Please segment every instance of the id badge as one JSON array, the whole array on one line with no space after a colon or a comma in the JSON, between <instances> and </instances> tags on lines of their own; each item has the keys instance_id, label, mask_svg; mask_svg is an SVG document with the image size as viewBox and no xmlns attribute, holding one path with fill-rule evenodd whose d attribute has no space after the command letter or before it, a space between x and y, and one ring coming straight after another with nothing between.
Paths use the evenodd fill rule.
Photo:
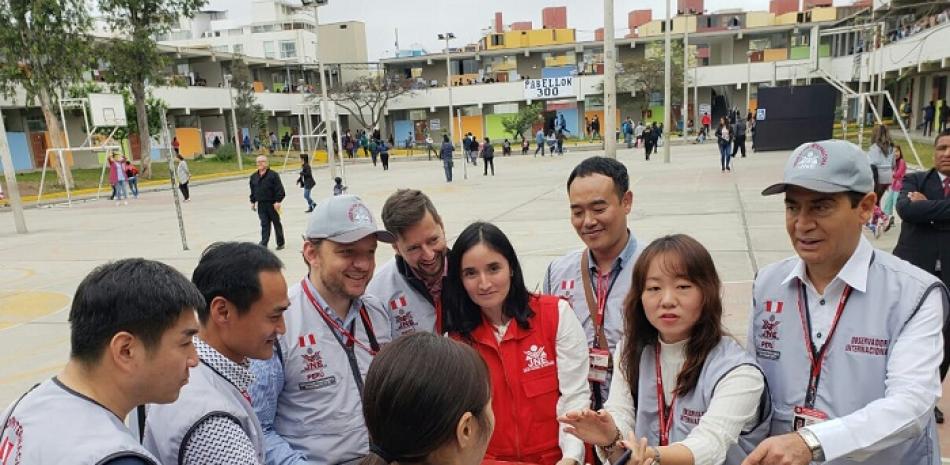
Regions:
<instances>
[{"instance_id":1,"label":"id badge","mask_svg":"<svg viewBox=\"0 0 950 465\"><path fill-rule=\"evenodd\" d=\"M606 383L609 370L609 351L603 349L591 348L589 351L589 357L590 363L588 380L592 382Z\"/></svg>"},{"instance_id":2,"label":"id badge","mask_svg":"<svg viewBox=\"0 0 950 465\"><path fill-rule=\"evenodd\" d=\"M793 430L797 431L801 428L824 422L829 419L828 415L824 412L817 409L800 406L795 406L794 411L794 415Z\"/></svg>"}]
</instances>

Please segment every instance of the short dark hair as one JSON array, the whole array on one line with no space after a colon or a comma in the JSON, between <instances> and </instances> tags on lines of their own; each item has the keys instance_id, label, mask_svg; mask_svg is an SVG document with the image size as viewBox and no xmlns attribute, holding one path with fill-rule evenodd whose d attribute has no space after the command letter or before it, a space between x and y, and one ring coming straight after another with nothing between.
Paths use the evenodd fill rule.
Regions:
<instances>
[{"instance_id":1,"label":"short dark hair","mask_svg":"<svg viewBox=\"0 0 950 465\"><path fill-rule=\"evenodd\" d=\"M214 297L223 297L235 305L238 315L242 315L249 311L251 305L261 297L262 291L259 274L265 271L280 271L283 267L283 263L273 252L258 244L247 242L218 242L212 244L205 249L192 275L192 281L202 294L206 304L197 310L199 321L203 324L207 322L210 313L209 306Z\"/></svg>"},{"instance_id":2,"label":"short dark hair","mask_svg":"<svg viewBox=\"0 0 950 465\"><path fill-rule=\"evenodd\" d=\"M368 463L422 463L431 453L454 439L457 423L466 412L470 412L482 428L482 434L489 434L489 423L484 410L491 398L491 382L486 364L474 349L462 343L427 332L421 332L405 336L384 347L374 360L367 373L363 398L363 414L372 445Z\"/></svg>"},{"instance_id":3,"label":"short dark hair","mask_svg":"<svg viewBox=\"0 0 950 465\"><path fill-rule=\"evenodd\" d=\"M399 189L386 200L382 209L381 218L387 230L399 237L406 231L421 221L424 217L426 212L429 212L437 223L442 225L442 220L430 198L419 190L413 189Z\"/></svg>"},{"instance_id":4,"label":"short dark hair","mask_svg":"<svg viewBox=\"0 0 950 465\"><path fill-rule=\"evenodd\" d=\"M196 310L205 306L205 301L200 292L183 274L166 264L141 258L132 258L101 265L88 274L79 285L74 297L69 314L71 334L71 357L84 363L95 364L115 334L125 331L142 340L147 350L157 347L164 332L175 325L183 312Z\"/></svg>"},{"instance_id":5,"label":"short dark hair","mask_svg":"<svg viewBox=\"0 0 950 465\"><path fill-rule=\"evenodd\" d=\"M945 137L950 136L950 129L945 129L945 130L941 132L935 137L934 142L935 147L939 141L942 137Z\"/></svg>"},{"instance_id":6,"label":"short dark hair","mask_svg":"<svg viewBox=\"0 0 950 465\"><path fill-rule=\"evenodd\" d=\"M584 160L575 167L569 176L567 183L567 189L569 192L572 182L579 177L586 177L595 174L600 174L608 177L612 179L618 198L622 198L629 189L629 176L626 167L619 161L601 156L594 156Z\"/></svg>"},{"instance_id":7,"label":"short dark hair","mask_svg":"<svg viewBox=\"0 0 950 465\"><path fill-rule=\"evenodd\" d=\"M505 315L516 320L519 326L525 329L530 327L529 320L534 314L529 305L532 295L525 286L523 273L515 251L509 239L497 226L487 222L478 221L465 228L456 240L448 256L448 265L443 294L443 307L445 311L445 323L446 331L460 333L464 338L469 338L471 333L482 321L481 310L469 296L462 283L461 264L463 255L478 244L482 244L504 256L507 260L512 273L509 292L504 301L502 310Z\"/></svg>"}]
</instances>

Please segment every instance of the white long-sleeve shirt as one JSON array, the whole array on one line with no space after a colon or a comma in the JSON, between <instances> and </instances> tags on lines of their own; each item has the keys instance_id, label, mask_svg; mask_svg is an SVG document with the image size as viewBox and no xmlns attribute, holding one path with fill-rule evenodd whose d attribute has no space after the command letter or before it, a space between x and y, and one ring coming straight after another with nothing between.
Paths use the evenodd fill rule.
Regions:
<instances>
[{"instance_id":1,"label":"white long-sleeve shirt","mask_svg":"<svg viewBox=\"0 0 950 465\"><path fill-rule=\"evenodd\" d=\"M736 442L741 431L755 426L758 420L759 404L765 385L762 373L753 366L740 366L730 372L720 380L706 412L695 427L684 440L677 442L691 451L695 465L721 465L725 460L728 449ZM636 413L630 386L620 363L615 362L609 397L604 406L625 438L631 430L639 437L645 436L646 432L635 432ZM661 365L663 376L664 398L671 398L676 385L676 379L685 361L686 340L673 344L661 343ZM622 359L623 341L617 345L614 357L615 361Z\"/></svg>"},{"instance_id":2,"label":"white long-sleeve shirt","mask_svg":"<svg viewBox=\"0 0 950 465\"><path fill-rule=\"evenodd\" d=\"M932 416L933 407L942 394L937 368L943 355L942 320L942 306L939 292L932 292L892 344L886 366L885 395L851 414L807 427L819 439L827 462L842 457L853 460L864 460L875 453L921 434ZM799 261L787 280L798 278L804 282L812 330L812 339L818 348L825 343L841 297L847 284L856 292L865 292L868 285L868 272L873 253L873 246L862 236L854 253L835 278L825 288L823 294L819 294L807 275L803 261Z\"/></svg>"},{"instance_id":3,"label":"white long-sleeve shirt","mask_svg":"<svg viewBox=\"0 0 950 465\"><path fill-rule=\"evenodd\" d=\"M558 303L558 314L559 322L556 334L556 361L560 396L556 408L557 415L561 416L571 411L589 408L590 402L590 392L588 380L589 358L586 335L569 302L561 299ZM584 463L585 450L583 441L559 428L559 445L563 458L575 459L579 465ZM495 337L500 342L511 322L495 326Z\"/></svg>"}]
</instances>

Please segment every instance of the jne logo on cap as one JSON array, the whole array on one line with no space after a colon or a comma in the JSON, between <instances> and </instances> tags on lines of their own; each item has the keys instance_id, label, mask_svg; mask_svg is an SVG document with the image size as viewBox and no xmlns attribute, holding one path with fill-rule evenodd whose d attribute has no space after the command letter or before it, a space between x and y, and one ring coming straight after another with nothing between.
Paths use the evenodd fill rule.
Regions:
<instances>
[{"instance_id":1,"label":"jne logo on cap","mask_svg":"<svg viewBox=\"0 0 950 465\"><path fill-rule=\"evenodd\" d=\"M815 169L826 166L828 161L828 154L824 147L816 143L812 143L799 152L793 164L794 168L801 169Z\"/></svg>"},{"instance_id":2,"label":"jne logo on cap","mask_svg":"<svg viewBox=\"0 0 950 465\"><path fill-rule=\"evenodd\" d=\"M361 203L355 203L348 209L348 217L351 223L358 225L372 225L373 221L371 213L365 205Z\"/></svg>"}]
</instances>

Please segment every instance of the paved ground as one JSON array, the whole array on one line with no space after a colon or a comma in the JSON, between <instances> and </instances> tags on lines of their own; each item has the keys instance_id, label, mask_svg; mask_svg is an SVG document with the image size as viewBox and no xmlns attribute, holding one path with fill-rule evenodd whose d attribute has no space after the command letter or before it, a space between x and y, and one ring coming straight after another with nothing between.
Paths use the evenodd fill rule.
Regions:
<instances>
[{"instance_id":1,"label":"paved ground","mask_svg":"<svg viewBox=\"0 0 950 465\"><path fill-rule=\"evenodd\" d=\"M27 210L26 217L31 234L15 235L11 213L0 213L0 372L0 405L5 405L32 384L57 372L68 354L68 328L66 321L70 297L84 274L107 260L130 256L142 256L171 264L189 276L202 249L216 240L259 240L258 219L249 207L245 180L192 186L192 201L182 206L190 250L183 252L170 191L152 192L124 207L105 201ZM645 243L665 233L684 232L693 235L711 251L724 284L727 328L744 340L752 279L758 267L792 254L783 223L783 207L780 197L760 197L760 189L780 178L786 152L751 154L749 158L736 160L732 173L720 173L715 145L703 145L673 146L673 164L663 164L661 155L644 162L641 150L621 150L620 159L629 167L635 204L628 223L639 240ZM493 221L511 237L522 260L530 287L539 286L546 266L553 258L581 245L570 226L565 181L574 164L596 152L574 152L560 158L495 157L497 176L482 177L481 167L468 166L468 180L463 179L462 161L456 162L454 183L445 184L440 161L395 161L387 173L366 164L347 167L349 191L365 198L377 218L384 199L397 187L416 187L431 195L444 219L450 240L466 225L476 219ZM306 217L302 193L294 184L295 175L287 174L282 177L289 196L284 205L284 222L289 247L278 253L286 263L288 281L295 281L306 273L299 254ZM318 201L331 193L327 171L318 171ZM885 250L892 250L898 232L894 230L874 243ZM392 257L392 249L381 246L377 259L380 264ZM946 450L950 450L950 430L941 430Z\"/></svg>"}]
</instances>

